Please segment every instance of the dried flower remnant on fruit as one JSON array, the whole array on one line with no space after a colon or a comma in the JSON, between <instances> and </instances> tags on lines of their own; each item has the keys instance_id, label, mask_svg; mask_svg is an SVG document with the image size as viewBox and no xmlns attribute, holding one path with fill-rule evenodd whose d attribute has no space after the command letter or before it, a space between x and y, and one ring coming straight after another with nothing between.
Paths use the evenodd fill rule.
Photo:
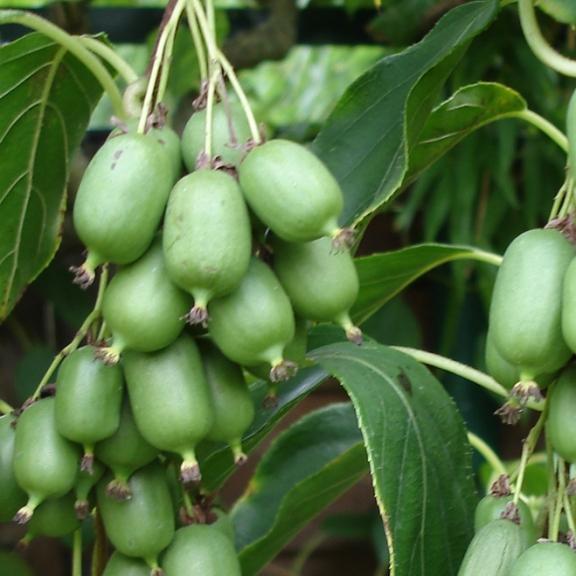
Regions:
<instances>
[{"instance_id":1,"label":"dried flower remnant on fruit","mask_svg":"<svg viewBox=\"0 0 576 576\"><path fill-rule=\"evenodd\" d=\"M498 416L499 416L504 424L511 425L516 425L520 419L523 409L514 402L508 401L493 413Z\"/></svg>"},{"instance_id":2,"label":"dried flower remnant on fruit","mask_svg":"<svg viewBox=\"0 0 576 576\"><path fill-rule=\"evenodd\" d=\"M491 485L489 493L494 496L499 497L503 497L511 495L511 490L509 476L505 474L501 474Z\"/></svg>"}]
</instances>

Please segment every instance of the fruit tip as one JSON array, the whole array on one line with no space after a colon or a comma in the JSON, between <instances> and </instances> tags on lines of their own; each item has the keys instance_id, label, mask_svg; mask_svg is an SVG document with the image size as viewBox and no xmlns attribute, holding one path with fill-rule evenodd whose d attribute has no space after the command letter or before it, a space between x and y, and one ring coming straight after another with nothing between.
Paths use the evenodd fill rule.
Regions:
<instances>
[{"instance_id":1,"label":"fruit tip","mask_svg":"<svg viewBox=\"0 0 576 576\"><path fill-rule=\"evenodd\" d=\"M77 500L74 505L75 513L78 520L84 520L89 514L89 502L86 500Z\"/></svg>"},{"instance_id":2,"label":"fruit tip","mask_svg":"<svg viewBox=\"0 0 576 576\"><path fill-rule=\"evenodd\" d=\"M209 318L207 309L205 305L199 304L193 307L184 317L187 324L191 326L198 325L206 326Z\"/></svg>"},{"instance_id":3,"label":"fruit tip","mask_svg":"<svg viewBox=\"0 0 576 576\"><path fill-rule=\"evenodd\" d=\"M106 487L106 494L115 500L120 501L126 501L131 499L132 493L128 483L119 479L115 479L110 481Z\"/></svg>"},{"instance_id":4,"label":"fruit tip","mask_svg":"<svg viewBox=\"0 0 576 576\"><path fill-rule=\"evenodd\" d=\"M81 472L85 472L92 476L94 472L94 455L91 453L85 453L81 459L80 468Z\"/></svg>"},{"instance_id":5,"label":"fruit tip","mask_svg":"<svg viewBox=\"0 0 576 576\"><path fill-rule=\"evenodd\" d=\"M183 485L194 484L198 484L201 480L201 474L200 469L198 463L194 461L184 460L181 466L180 471L180 480Z\"/></svg>"},{"instance_id":6,"label":"fruit tip","mask_svg":"<svg viewBox=\"0 0 576 576\"><path fill-rule=\"evenodd\" d=\"M15 523L20 525L24 525L28 523L32 517L34 509L28 505L21 507L15 515L13 519Z\"/></svg>"},{"instance_id":7,"label":"fruit tip","mask_svg":"<svg viewBox=\"0 0 576 576\"><path fill-rule=\"evenodd\" d=\"M292 377L296 374L298 369L298 365L294 362L287 360L283 359L279 361L274 363L273 363L270 371L269 376L270 381L274 383L279 382L285 381Z\"/></svg>"},{"instance_id":8,"label":"fruit tip","mask_svg":"<svg viewBox=\"0 0 576 576\"><path fill-rule=\"evenodd\" d=\"M331 233L332 243L332 248L336 253L344 251L349 249L353 246L356 236L356 232L353 228L349 227L343 228L338 228Z\"/></svg>"}]
</instances>

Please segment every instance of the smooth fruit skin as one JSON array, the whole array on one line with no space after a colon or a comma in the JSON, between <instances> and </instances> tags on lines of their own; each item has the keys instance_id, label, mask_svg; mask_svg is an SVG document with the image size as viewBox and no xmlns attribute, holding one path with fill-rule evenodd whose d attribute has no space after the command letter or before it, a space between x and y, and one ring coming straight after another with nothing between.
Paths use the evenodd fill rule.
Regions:
<instances>
[{"instance_id":1,"label":"smooth fruit skin","mask_svg":"<svg viewBox=\"0 0 576 576\"><path fill-rule=\"evenodd\" d=\"M139 430L147 441L158 449L178 453L185 459L182 470L184 480L185 470L189 465L191 473L198 474L198 470L194 452L196 446L209 432L213 423L213 411L211 395L206 380L199 351L193 339L184 333L173 344L161 351L149 354L132 352L125 355L124 362L125 375L134 418Z\"/></svg>"},{"instance_id":2,"label":"smooth fruit skin","mask_svg":"<svg viewBox=\"0 0 576 576\"><path fill-rule=\"evenodd\" d=\"M352 257L346 249L335 253L330 239L325 237L312 242L302 243L289 243L280 241L274 242L274 270L290 299L296 314L314 321L333 321L348 329L352 325L348 312L357 299L359 288L358 276Z\"/></svg>"},{"instance_id":3,"label":"smooth fruit skin","mask_svg":"<svg viewBox=\"0 0 576 576\"><path fill-rule=\"evenodd\" d=\"M95 448L95 456L113 471L115 478L112 484L112 488L116 487L124 490L124 494L128 496L128 480L135 471L147 465L157 458L159 451L146 441L136 426L128 398L124 398L119 426L117 430L112 436L97 444Z\"/></svg>"},{"instance_id":4,"label":"smooth fruit skin","mask_svg":"<svg viewBox=\"0 0 576 576\"><path fill-rule=\"evenodd\" d=\"M102 576L150 576L150 567L143 561L139 559L126 556L116 551L110 558Z\"/></svg>"},{"instance_id":5,"label":"smooth fruit skin","mask_svg":"<svg viewBox=\"0 0 576 576\"><path fill-rule=\"evenodd\" d=\"M488 495L480 500L475 510L474 523L475 533L480 530L491 521L500 519L508 504L513 503L513 496L506 496L500 497L492 495ZM527 547L535 544L538 536L537 531L530 509L521 499L518 503L518 509L520 517L520 526L525 546Z\"/></svg>"},{"instance_id":6,"label":"smooth fruit skin","mask_svg":"<svg viewBox=\"0 0 576 576\"><path fill-rule=\"evenodd\" d=\"M80 184L73 209L74 226L80 238L97 261L125 264L135 261L144 253L152 241L162 216L172 184L172 167L169 157L154 137L132 133L128 133L108 140L99 150L89 164Z\"/></svg>"},{"instance_id":7,"label":"smooth fruit skin","mask_svg":"<svg viewBox=\"0 0 576 576\"><path fill-rule=\"evenodd\" d=\"M500 354L509 362L519 368L522 380L532 380L541 374L558 370L566 363L571 354L563 340L561 327L562 289L565 273L575 253L574 248L562 234L555 230L534 229L526 232L517 237L507 249L495 283L490 312L490 329L494 344Z\"/></svg>"},{"instance_id":8,"label":"smooth fruit skin","mask_svg":"<svg viewBox=\"0 0 576 576\"><path fill-rule=\"evenodd\" d=\"M227 359L218 349L206 342L200 347L205 374L212 395L214 419L213 424L207 436L208 440L229 443L234 453L236 461L243 461L246 456L242 453L241 444L242 437L253 421L255 412L253 402L242 371L241 367Z\"/></svg>"},{"instance_id":9,"label":"smooth fruit skin","mask_svg":"<svg viewBox=\"0 0 576 576\"><path fill-rule=\"evenodd\" d=\"M116 355L125 349L129 349L144 352L151 352L166 347L176 339L184 327L183 316L190 307L190 297L172 283L167 275L162 249L161 240L157 239L149 250L140 260L118 272L114 277L105 292L103 306L103 316L113 335L111 353Z\"/></svg>"},{"instance_id":10,"label":"smooth fruit skin","mask_svg":"<svg viewBox=\"0 0 576 576\"><path fill-rule=\"evenodd\" d=\"M106 491L107 477L100 482L97 490L98 506L107 535L115 548L124 555L131 557L144 558L150 566L156 559L159 553L169 545L174 535L175 529L172 502L163 466L153 464L136 472L130 479L131 498L122 502L111 497Z\"/></svg>"},{"instance_id":11,"label":"smooth fruit skin","mask_svg":"<svg viewBox=\"0 0 576 576\"><path fill-rule=\"evenodd\" d=\"M209 525L191 525L177 531L174 540L164 555L162 566L166 576L241 576L241 570L239 562L234 546L229 538L219 530Z\"/></svg>"},{"instance_id":12,"label":"smooth fruit skin","mask_svg":"<svg viewBox=\"0 0 576 576\"><path fill-rule=\"evenodd\" d=\"M55 414L57 430L65 438L84 445L87 454L92 454L94 444L112 435L119 426L123 392L123 376L119 366L107 366L95 358L95 348L87 346L78 349L70 354L61 365L57 379L57 393L55 399Z\"/></svg>"},{"instance_id":13,"label":"smooth fruit skin","mask_svg":"<svg viewBox=\"0 0 576 576\"><path fill-rule=\"evenodd\" d=\"M154 137L163 148L170 162L172 175L172 184L176 182L179 178L182 170L182 162L181 145L179 136L172 128L166 125L161 128L154 128L149 131L150 135Z\"/></svg>"},{"instance_id":14,"label":"smooth fruit skin","mask_svg":"<svg viewBox=\"0 0 576 576\"><path fill-rule=\"evenodd\" d=\"M294 338L295 332L294 316L289 299L275 275L267 265L253 257L250 266L239 287L229 295L212 301L209 308L209 332L214 342L229 359L240 364L251 366L265 362L273 365L282 360L284 347Z\"/></svg>"},{"instance_id":15,"label":"smooth fruit skin","mask_svg":"<svg viewBox=\"0 0 576 576\"><path fill-rule=\"evenodd\" d=\"M267 225L277 236L289 242L306 242L325 236L335 236L339 230L337 220L343 208L343 196L338 183L321 161L303 146L290 141L277 139L269 141L253 149L239 166L240 184L248 203L259 219Z\"/></svg>"},{"instance_id":16,"label":"smooth fruit skin","mask_svg":"<svg viewBox=\"0 0 576 576\"><path fill-rule=\"evenodd\" d=\"M572 576L576 575L576 554L567 544L551 543L541 543L533 545L527 550L517 559L508 575L510 576Z\"/></svg>"},{"instance_id":17,"label":"smooth fruit skin","mask_svg":"<svg viewBox=\"0 0 576 576\"><path fill-rule=\"evenodd\" d=\"M15 431L12 425L14 420L10 415L0 416L0 522L7 522L11 520L19 509L25 504L27 499L26 494L18 484L15 475L13 468Z\"/></svg>"},{"instance_id":18,"label":"smooth fruit skin","mask_svg":"<svg viewBox=\"0 0 576 576\"><path fill-rule=\"evenodd\" d=\"M486 525L475 535L468 548L458 572L458 576L509 576L510 569L515 561L525 549L520 527L509 520L494 520Z\"/></svg>"},{"instance_id":19,"label":"smooth fruit skin","mask_svg":"<svg viewBox=\"0 0 576 576\"><path fill-rule=\"evenodd\" d=\"M576 297L576 258L570 264L565 275L563 288L562 327L562 331L564 340L573 353L576 349L576 305L575 301Z\"/></svg>"},{"instance_id":20,"label":"smooth fruit skin","mask_svg":"<svg viewBox=\"0 0 576 576\"><path fill-rule=\"evenodd\" d=\"M240 105L235 103L229 104L229 111L231 115L231 121L228 120L224 103L217 103L213 109L212 150L213 156L218 156L226 165L237 166L246 153L246 144L251 137L250 130L247 121ZM181 145L184 162L189 172L196 170L196 162L200 153L204 151L205 137L206 109L194 113L187 122L183 131ZM230 122L233 129L233 135L230 131Z\"/></svg>"},{"instance_id":21,"label":"smooth fruit skin","mask_svg":"<svg viewBox=\"0 0 576 576\"><path fill-rule=\"evenodd\" d=\"M163 244L167 272L173 282L194 296L195 306L205 308L211 298L227 294L237 287L249 266L251 254L251 233L248 212L240 189L234 178L224 172L211 170L200 170L182 178L171 192L164 223Z\"/></svg>"},{"instance_id":22,"label":"smooth fruit skin","mask_svg":"<svg viewBox=\"0 0 576 576\"><path fill-rule=\"evenodd\" d=\"M216 516L216 520L209 524L209 526L220 531L223 534L233 543L235 542L235 531L233 523L231 517L227 513L220 509L216 508L210 511Z\"/></svg>"},{"instance_id":23,"label":"smooth fruit skin","mask_svg":"<svg viewBox=\"0 0 576 576\"><path fill-rule=\"evenodd\" d=\"M17 521L26 522L37 505L47 498L61 496L72 490L76 481L79 465L79 452L77 447L58 433L55 420L55 398L47 398L38 401L25 410L19 418L16 429L14 452L14 471L18 484L30 495L26 510L21 509L23 516Z\"/></svg>"},{"instance_id":24,"label":"smooth fruit skin","mask_svg":"<svg viewBox=\"0 0 576 576\"><path fill-rule=\"evenodd\" d=\"M574 417L576 410L576 366L568 366L561 374L553 388L548 401L547 435L554 450L564 459L572 463L576 463L576 421Z\"/></svg>"},{"instance_id":25,"label":"smooth fruit skin","mask_svg":"<svg viewBox=\"0 0 576 576\"><path fill-rule=\"evenodd\" d=\"M28 525L28 535L33 538L39 536L45 536L57 538L70 534L78 528L80 524L75 512L75 497L73 493L69 493L64 496L57 498L51 498L44 501L35 511L33 516Z\"/></svg>"}]
</instances>

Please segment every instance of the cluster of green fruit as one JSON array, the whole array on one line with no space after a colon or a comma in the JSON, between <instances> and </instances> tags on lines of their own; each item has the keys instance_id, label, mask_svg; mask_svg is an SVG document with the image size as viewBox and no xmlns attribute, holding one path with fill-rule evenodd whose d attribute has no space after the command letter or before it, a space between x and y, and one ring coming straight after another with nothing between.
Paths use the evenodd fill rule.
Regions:
<instances>
[{"instance_id":1,"label":"cluster of green fruit","mask_svg":"<svg viewBox=\"0 0 576 576\"><path fill-rule=\"evenodd\" d=\"M83 266L76 270L76 281L85 286L93 282L96 267L107 262L119 267L101 295L101 336L112 336L109 345L99 342L76 349L64 359L57 376L55 394L30 404L17 419L7 415L0 420L0 519L28 523L29 535L61 536L73 532L95 503L107 534L116 551L104 575L148 574L233 576L241 574L227 518L206 508L199 518L192 513L188 490L202 480L195 450L202 440L229 444L236 463L244 462L241 440L255 413L244 369L278 382L289 377L305 358L307 321L337 321L357 343L362 336L347 313L357 296L358 280L351 255L340 245L350 234L336 224L344 202L339 186L323 164L303 146L278 139L257 145L249 142L248 128L241 111L232 105L217 104L213 110L212 145L215 157L205 162L206 111L193 114L181 139L168 127L153 127L145 135L128 130L112 135L89 163L74 203L74 225L89 253ZM190 173L180 179L182 157ZM175 530L178 514L185 527ZM264 241L252 241L264 229ZM272 267L257 256L271 258Z\"/></svg>"},{"instance_id":2,"label":"cluster of green fruit","mask_svg":"<svg viewBox=\"0 0 576 576\"><path fill-rule=\"evenodd\" d=\"M515 504L512 495L501 493L497 491L483 498L478 504L475 514L475 535L467 550L457 576L573 576L576 572L576 554L568 544L546 541L537 542L538 533L529 508L520 500Z\"/></svg>"}]
</instances>

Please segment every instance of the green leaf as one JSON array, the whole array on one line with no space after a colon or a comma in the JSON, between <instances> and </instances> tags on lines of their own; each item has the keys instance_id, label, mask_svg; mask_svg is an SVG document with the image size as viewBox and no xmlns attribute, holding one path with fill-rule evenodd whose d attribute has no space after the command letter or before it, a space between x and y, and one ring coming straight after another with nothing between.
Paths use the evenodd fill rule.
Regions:
<instances>
[{"instance_id":1,"label":"green leaf","mask_svg":"<svg viewBox=\"0 0 576 576\"><path fill-rule=\"evenodd\" d=\"M456 575L462 558L473 533L473 514L476 498L471 470L471 456L462 419L443 387L425 368L406 355L372 342L368 342L361 347L348 343L333 344L314 351L312 355L328 372L338 378L353 402L366 446L375 493L384 524L391 561L391 576L419 576Z\"/></svg>"},{"instance_id":2,"label":"green leaf","mask_svg":"<svg viewBox=\"0 0 576 576\"><path fill-rule=\"evenodd\" d=\"M24 289L49 263L58 247L65 206L65 194L70 160L84 133L92 111L102 94L100 86L88 70L64 49L42 35L34 33L0 48L0 158L0 257L0 321L6 317Z\"/></svg>"},{"instance_id":3,"label":"green leaf","mask_svg":"<svg viewBox=\"0 0 576 576\"><path fill-rule=\"evenodd\" d=\"M405 177L405 183L411 181L458 143L474 131L489 123L509 116L526 109L526 102L517 92L506 86L496 83L478 83L461 88L451 97L438 106L431 114L425 125L417 145L412 150L409 162L409 170Z\"/></svg>"},{"instance_id":4,"label":"green leaf","mask_svg":"<svg viewBox=\"0 0 576 576\"><path fill-rule=\"evenodd\" d=\"M260 462L244 496L238 501L232 512L243 575L248 576L256 574L315 516L331 502L357 482L368 470L366 454L353 408L350 404L340 404L327 407L307 415L278 437Z\"/></svg>"},{"instance_id":5,"label":"green leaf","mask_svg":"<svg viewBox=\"0 0 576 576\"><path fill-rule=\"evenodd\" d=\"M423 40L400 53L385 58L352 84L339 102L314 144L314 150L336 177L343 189L345 204L341 219L342 223L348 225L356 223L377 209L399 189L407 171L411 147L416 143L444 83L460 59L470 41L494 19L498 8L498 0L477 0L458 7L446 14Z\"/></svg>"},{"instance_id":6,"label":"green leaf","mask_svg":"<svg viewBox=\"0 0 576 576\"><path fill-rule=\"evenodd\" d=\"M373 314L383 305L401 291L425 273L442 264L456 260L469 259L486 260L487 253L474 247L468 246L448 245L431 243L412 246L404 249L362 257L355 260L360 282L360 292L352 311L352 316L355 322L361 323Z\"/></svg>"}]
</instances>

